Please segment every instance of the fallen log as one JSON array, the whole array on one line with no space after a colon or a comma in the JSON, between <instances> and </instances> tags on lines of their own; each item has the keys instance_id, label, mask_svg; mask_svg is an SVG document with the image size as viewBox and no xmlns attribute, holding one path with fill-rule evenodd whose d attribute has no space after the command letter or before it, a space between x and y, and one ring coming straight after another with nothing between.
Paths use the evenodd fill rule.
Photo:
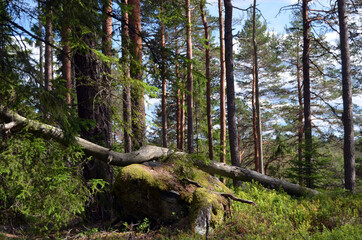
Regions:
<instances>
[{"instance_id":1,"label":"fallen log","mask_svg":"<svg viewBox=\"0 0 362 240\"><path fill-rule=\"evenodd\" d=\"M209 164L199 160L194 160L194 163L197 167L206 172L219 175L237 180L246 181L250 181L254 180L269 188L277 189L281 188L289 194L297 196L306 195L315 195L319 193L315 190L308 188L279 179L258 173L258 172L213 161L211 160ZM93 143L77 136L75 140L84 150L85 154L92 156L111 165L120 166L125 166L136 163L141 163L169 156L172 154L186 154L184 153L175 152L166 148L148 145L144 146L138 150L130 153L121 153L113 151L109 149ZM65 144L63 131L56 127L36 121L28 119L10 110L4 106L0 105L0 118L7 122L2 123L4 127L0 128L0 131L5 129L9 132L12 128L21 127L26 127L27 130L34 133L38 133L40 136L50 138Z\"/></svg>"}]
</instances>

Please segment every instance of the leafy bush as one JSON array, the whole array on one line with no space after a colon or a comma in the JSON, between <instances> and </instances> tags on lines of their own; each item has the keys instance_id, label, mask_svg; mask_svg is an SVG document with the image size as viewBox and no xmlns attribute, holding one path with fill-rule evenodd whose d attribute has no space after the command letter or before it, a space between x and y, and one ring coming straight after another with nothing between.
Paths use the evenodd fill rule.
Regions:
<instances>
[{"instance_id":1,"label":"leafy bush","mask_svg":"<svg viewBox=\"0 0 362 240\"><path fill-rule=\"evenodd\" d=\"M14 134L0 142L0 183L0 211L4 213L11 212L21 214L27 218L27 222L31 222L32 227L42 231L58 230L77 215L82 213L93 192L98 190L99 181L95 179L95 183L89 189L84 182L81 173L81 163L84 159L83 153L74 146L66 148L51 140L46 141L42 139L26 133L18 134ZM3 219L3 224L10 219Z\"/></svg>"}]
</instances>

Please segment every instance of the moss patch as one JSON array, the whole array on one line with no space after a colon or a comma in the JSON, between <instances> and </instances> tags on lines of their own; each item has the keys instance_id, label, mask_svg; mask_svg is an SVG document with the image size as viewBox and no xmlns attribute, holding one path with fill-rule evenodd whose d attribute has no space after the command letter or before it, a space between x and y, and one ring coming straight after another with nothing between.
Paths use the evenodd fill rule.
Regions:
<instances>
[{"instance_id":1,"label":"moss patch","mask_svg":"<svg viewBox=\"0 0 362 240\"><path fill-rule=\"evenodd\" d=\"M204 188L197 188L193 194L193 199L191 203L191 208L189 216L190 218L191 228L195 230L195 222L201 210L205 208L211 207L210 226L212 228L223 221L225 211L224 206L228 204L227 200L223 197Z\"/></svg>"}]
</instances>

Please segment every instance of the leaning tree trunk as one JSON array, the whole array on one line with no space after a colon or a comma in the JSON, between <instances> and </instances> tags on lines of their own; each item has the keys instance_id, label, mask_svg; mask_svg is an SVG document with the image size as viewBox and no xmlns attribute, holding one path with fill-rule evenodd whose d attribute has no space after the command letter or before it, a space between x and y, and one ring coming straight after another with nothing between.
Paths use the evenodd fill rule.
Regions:
<instances>
[{"instance_id":1,"label":"leaning tree trunk","mask_svg":"<svg viewBox=\"0 0 362 240\"><path fill-rule=\"evenodd\" d=\"M106 163L110 165L121 166L125 166L136 163L141 163L165 157L169 157L173 155L183 155L186 153L180 152L175 152L169 149L165 148L147 145L134 152L128 153L121 153L113 151L105 147L95 144L80 137L76 137L75 140L83 149L86 154ZM275 178L264 175L254 171L213 161L209 163L199 160L194 160L194 164L202 170L206 172L232 178L233 180L250 181L254 180L270 188L277 189L281 188L288 193L294 195L299 196L307 194L316 195L318 192L309 188L306 188L299 185ZM15 129L21 129L25 128L29 131L37 134L42 137L53 139L63 144L67 144L62 130L58 128L32 120L27 119L1 105L0 106L0 119L5 121L1 126L0 131L4 130Z\"/></svg>"},{"instance_id":2,"label":"leaning tree trunk","mask_svg":"<svg viewBox=\"0 0 362 240\"><path fill-rule=\"evenodd\" d=\"M344 158L345 180L345 188L353 192L355 189L356 182L355 181L355 168L354 145L353 113L352 96L351 76L350 63L350 54L348 34L348 28L346 12L346 2L343 0L338 0L338 13L339 17L340 37L341 54L342 66L342 79L343 101L343 114L344 136Z\"/></svg>"}]
</instances>

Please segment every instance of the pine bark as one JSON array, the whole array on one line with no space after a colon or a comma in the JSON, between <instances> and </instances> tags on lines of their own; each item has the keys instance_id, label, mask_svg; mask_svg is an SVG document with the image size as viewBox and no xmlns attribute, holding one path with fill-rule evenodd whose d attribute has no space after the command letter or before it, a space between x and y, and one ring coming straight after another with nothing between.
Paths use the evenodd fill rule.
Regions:
<instances>
[{"instance_id":1,"label":"pine bark","mask_svg":"<svg viewBox=\"0 0 362 240\"><path fill-rule=\"evenodd\" d=\"M226 147L226 123L225 100L225 55L224 34L224 30L223 11L222 0L218 0L219 20L219 26L220 48L220 162L221 162L225 163Z\"/></svg>"},{"instance_id":2,"label":"pine bark","mask_svg":"<svg viewBox=\"0 0 362 240\"><path fill-rule=\"evenodd\" d=\"M298 96L298 102L299 106L298 117L298 178L299 184L303 184L303 176L302 178L303 172L302 162L303 160L303 129L304 131L303 124L303 92L302 81L301 70L302 66L300 65L299 46L299 36L298 34L297 49L297 61L296 65L297 71L297 76Z\"/></svg>"},{"instance_id":3,"label":"pine bark","mask_svg":"<svg viewBox=\"0 0 362 240\"><path fill-rule=\"evenodd\" d=\"M66 81L66 87L67 91L66 98L66 102L69 106L71 105L72 79L71 58L71 53L70 40L71 30L67 21L65 20L62 27L62 41L63 45L62 62L62 71L63 77ZM63 17L66 18L66 16Z\"/></svg>"},{"instance_id":4,"label":"pine bark","mask_svg":"<svg viewBox=\"0 0 362 240\"><path fill-rule=\"evenodd\" d=\"M231 162L233 166L240 166L238 147L238 137L236 124L235 113L236 112L235 105L235 89L234 85L233 64L233 44L232 39L233 41L232 30L232 5L231 0L224 0L225 10L225 54L226 72L227 94L228 125L230 148L231 158Z\"/></svg>"},{"instance_id":5,"label":"pine bark","mask_svg":"<svg viewBox=\"0 0 362 240\"><path fill-rule=\"evenodd\" d=\"M111 90L112 82L111 77L112 71L111 67L109 63L103 63L103 80L101 84L106 93L103 97L103 101L101 108L103 117L105 118L104 123L104 128L106 128L106 137L107 145L112 145L112 131L111 112L110 108L111 104L111 94L112 88ZM104 17L103 18L102 29L103 33L102 40L102 51L105 56L110 57L112 56L112 16L111 18L112 10L112 0L105 0L103 7L103 13Z\"/></svg>"},{"instance_id":6,"label":"pine bark","mask_svg":"<svg viewBox=\"0 0 362 240\"><path fill-rule=\"evenodd\" d=\"M176 99L177 105L177 148L181 151L185 150L184 149L183 140L183 123L184 125L183 118L184 120L183 113L184 115L183 108L183 92L181 89L183 85L183 81L180 78L179 64L177 60L175 66L177 85ZM176 45L175 54L178 55L179 53L178 41L176 39Z\"/></svg>"},{"instance_id":7,"label":"pine bark","mask_svg":"<svg viewBox=\"0 0 362 240\"><path fill-rule=\"evenodd\" d=\"M303 83L304 113L304 122L305 144L305 165L306 183L307 187L313 187L313 182L312 175L313 171L312 160L313 145L312 140L312 132L311 109L311 104L310 81L310 20L308 16L308 4L311 0L303 0L302 6L303 26Z\"/></svg>"},{"instance_id":8,"label":"pine bark","mask_svg":"<svg viewBox=\"0 0 362 240\"><path fill-rule=\"evenodd\" d=\"M263 152L262 130L261 116L260 103L259 82L258 71L258 53L256 35L256 0L254 0L253 9L253 54L253 61L254 59L253 66L253 74L255 85L255 106L257 131L258 151L259 172L263 174L264 174Z\"/></svg>"},{"instance_id":9,"label":"pine bark","mask_svg":"<svg viewBox=\"0 0 362 240\"><path fill-rule=\"evenodd\" d=\"M74 56L78 110L78 117L84 120L93 122L93 124L82 125L80 133L81 137L105 146L110 148L111 142L111 134L110 130L107 126L110 121L109 117L104 109L104 103L99 99L95 99L99 90L98 86L100 81L99 76L100 67L95 55L91 50L95 48L95 37L91 32L81 37L86 45L87 45L89 49L83 50L77 50ZM111 167L105 163L93 159L84 163L83 173L86 180L93 179L102 179L111 184L113 183L113 171ZM98 201L91 205L88 211L89 216L93 219L110 219L112 215L111 205L112 199L108 188L103 194L97 195ZM76 32L80 35L80 30Z\"/></svg>"},{"instance_id":10,"label":"pine bark","mask_svg":"<svg viewBox=\"0 0 362 240\"><path fill-rule=\"evenodd\" d=\"M40 85L43 86L44 82L43 83L44 78L43 63L43 43L42 41L38 41L39 45L39 77ZM38 9L39 15L38 19L39 27L39 38L42 39L43 37L43 26L41 18L41 3L39 0L38 5Z\"/></svg>"},{"instance_id":11,"label":"pine bark","mask_svg":"<svg viewBox=\"0 0 362 240\"><path fill-rule=\"evenodd\" d=\"M132 131L132 121L131 116L132 112L131 105L131 94L129 80L130 82L129 57L129 30L128 26L129 22L128 12L127 8L128 4L128 0L122 0L122 5L126 8L122 10L122 18L123 20L121 24L122 30L121 28L122 34L122 61L125 74L123 82L123 91L122 95L123 103L123 137L124 149L126 153L131 152L132 150L132 141L131 137Z\"/></svg>"},{"instance_id":12,"label":"pine bark","mask_svg":"<svg viewBox=\"0 0 362 240\"><path fill-rule=\"evenodd\" d=\"M141 17L140 0L129 0L128 3L131 9L131 13L129 16L129 24L130 46L130 52L132 56L132 59L130 67L130 74L131 78L142 82L142 49L141 26ZM138 83L131 86L131 94L132 116L132 132L133 136L132 141L132 146L133 150L139 149L145 142L146 131L145 118L144 90L142 84Z\"/></svg>"},{"instance_id":13,"label":"pine bark","mask_svg":"<svg viewBox=\"0 0 362 240\"><path fill-rule=\"evenodd\" d=\"M343 112L344 138L344 159L345 181L345 188L353 192L355 191L356 182L355 177L354 135L353 120L352 88L351 79L351 71L350 54L348 34L347 14L346 7L346 0L338 0L338 14L339 18L340 38L342 69Z\"/></svg>"},{"instance_id":14,"label":"pine bark","mask_svg":"<svg viewBox=\"0 0 362 240\"><path fill-rule=\"evenodd\" d=\"M51 2L52 1L48 0L46 2L46 11L47 9L46 15L45 36L45 70L44 68L45 76L44 78L45 82L45 88L48 92L52 90L53 70L53 49L51 45L53 41L53 26L52 15L53 13L52 9Z\"/></svg>"},{"instance_id":15,"label":"pine bark","mask_svg":"<svg viewBox=\"0 0 362 240\"><path fill-rule=\"evenodd\" d=\"M166 69L165 47L166 46L165 41L165 26L163 18L164 11L163 0L161 0L161 49L162 53L161 68L162 89L162 129L163 143L163 147L167 148L168 146L168 137L167 132L168 134L167 119L167 109L166 105L167 97L167 90Z\"/></svg>"},{"instance_id":16,"label":"pine bark","mask_svg":"<svg viewBox=\"0 0 362 240\"><path fill-rule=\"evenodd\" d=\"M192 62L193 56L192 50L191 27L191 11L190 0L186 0L185 5L186 3L186 13L187 23L186 27L187 37L187 58L188 62L187 67L187 92L188 90L187 97L187 142L188 150L189 154L194 152L193 139L194 126L193 125L193 71L193 66Z\"/></svg>"},{"instance_id":17,"label":"pine bark","mask_svg":"<svg viewBox=\"0 0 362 240\"><path fill-rule=\"evenodd\" d=\"M252 103L253 127L254 148L254 157L255 167L255 171L260 172L259 161L259 148L258 144L259 144L258 138L257 127L257 118L256 114L255 97L256 82L255 79L255 66L253 63L253 74L252 99Z\"/></svg>"},{"instance_id":18,"label":"pine bark","mask_svg":"<svg viewBox=\"0 0 362 240\"><path fill-rule=\"evenodd\" d=\"M205 76L207 81L206 86L207 109L207 111L208 134L209 154L209 158L212 160L214 159L213 142L212 124L211 107L211 87L210 66L210 43L209 28L204 9L205 2L201 0L200 5L200 6L202 21L204 26L205 38Z\"/></svg>"}]
</instances>

